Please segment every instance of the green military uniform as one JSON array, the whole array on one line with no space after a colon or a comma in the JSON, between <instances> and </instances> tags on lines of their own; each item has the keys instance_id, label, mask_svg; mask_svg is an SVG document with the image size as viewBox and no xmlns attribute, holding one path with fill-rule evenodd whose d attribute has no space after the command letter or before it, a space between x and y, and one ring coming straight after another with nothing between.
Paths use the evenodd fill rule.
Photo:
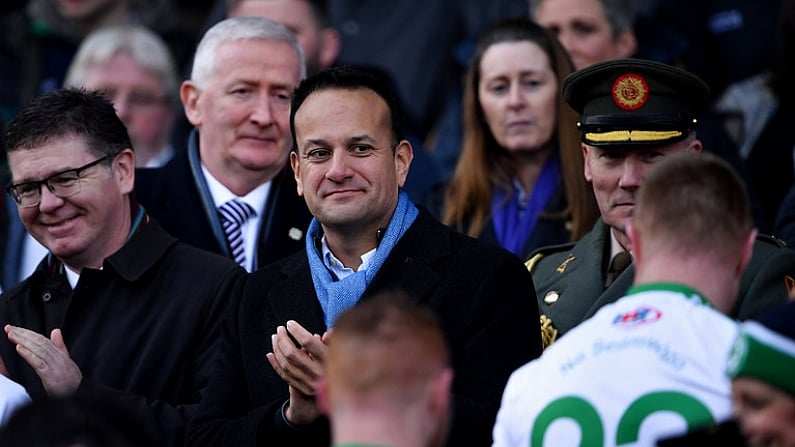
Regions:
<instances>
[{"instance_id":1,"label":"green military uniform","mask_svg":"<svg viewBox=\"0 0 795 447\"><path fill-rule=\"evenodd\" d=\"M595 64L569 75L562 83L562 94L569 105L582 116L578 124L583 144L604 150L629 151L666 146L685 140L696 127L698 114L707 106L709 88L695 75L671 66L651 61L632 59L621 59ZM603 306L625 295L634 278L634 268L631 264L609 286L605 286L611 247L610 228L601 218L589 233L575 243L540 248L530 255L527 265L533 276L541 317L542 330L545 346L593 314ZM795 290L795 252L769 236L760 236L756 242L751 260L741 279L738 303L731 316L741 319L750 318L775 303L785 300L789 292Z\"/></svg>"},{"instance_id":2,"label":"green military uniform","mask_svg":"<svg viewBox=\"0 0 795 447\"><path fill-rule=\"evenodd\" d=\"M540 313L549 319L546 331L557 330L559 336L591 316L601 307L625 295L634 278L634 268L631 264L608 288L604 288L610 245L609 227L600 219L591 231L577 242L542 248L533 253L527 263L533 277ZM755 244L751 261L744 271L741 281L738 302L731 316L743 320L753 317L777 303L785 301L795 275L795 250L785 247L783 242L761 234Z\"/></svg>"}]
</instances>

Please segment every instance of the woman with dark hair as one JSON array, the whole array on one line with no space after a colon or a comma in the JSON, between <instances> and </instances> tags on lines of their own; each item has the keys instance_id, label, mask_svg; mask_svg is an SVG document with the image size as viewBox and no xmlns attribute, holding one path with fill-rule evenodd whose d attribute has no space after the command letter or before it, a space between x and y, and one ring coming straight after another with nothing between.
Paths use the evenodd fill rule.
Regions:
<instances>
[{"instance_id":1,"label":"woman with dark hair","mask_svg":"<svg viewBox=\"0 0 795 447\"><path fill-rule=\"evenodd\" d=\"M465 87L463 113L464 132L462 150L455 172L446 190L442 218L445 223L468 235L495 242L523 258L537 247L575 240L590 230L598 215L592 189L584 179L582 153L576 124L577 116L563 100L559 90L562 80L574 70L567 53L551 33L527 19L513 19L498 24L481 36L470 64Z\"/></svg>"}]
</instances>

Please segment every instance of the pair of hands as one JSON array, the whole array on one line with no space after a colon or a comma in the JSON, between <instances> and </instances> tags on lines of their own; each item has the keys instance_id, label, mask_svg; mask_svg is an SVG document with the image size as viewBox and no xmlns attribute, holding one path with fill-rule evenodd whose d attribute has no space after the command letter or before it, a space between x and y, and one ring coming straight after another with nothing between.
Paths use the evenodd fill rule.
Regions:
<instances>
[{"instance_id":1,"label":"pair of hands","mask_svg":"<svg viewBox=\"0 0 795 447\"><path fill-rule=\"evenodd\" d=\"M70 394L76 391L82 380L82 374L78 366L72 359L64 342L62 333L60 329L54 329L49 338L28 329L7 324L4 329L10 342L15 345L17 353L32 367L39 377L46 392L52 396ZM8 377L9 373L2 359L0 357L0 373Z\"/></svg>"},{"instance_id":2,"label":"pair of hands","mask_svg":"<svg viewBox=\"0 0 795 447\"><path fill-rule=\"evenodd\" d=\"M308 424L320 417L321 412L315 401L316 385L324 376L323 366L327 350L326 344L332 332L327 332L322 336L310 333L297 322L290 320L283 326L278 327L276 333L272 335L272 352L266 355L269 362L276 372L289 386L290 401L284 414L289 422L296 425L303 425ZM296 346L293 337L297 341L300 346Z\"/></svg>"}]
</instances>

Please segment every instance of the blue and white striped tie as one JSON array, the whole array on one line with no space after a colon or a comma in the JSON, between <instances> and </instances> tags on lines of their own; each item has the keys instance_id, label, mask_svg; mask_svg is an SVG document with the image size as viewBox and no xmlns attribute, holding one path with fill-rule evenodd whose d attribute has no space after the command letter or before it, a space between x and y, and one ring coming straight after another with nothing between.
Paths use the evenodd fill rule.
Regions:
<instances>
[{"instance_id":1,"label":"blue and white striped tie","mask_svg":"<svg viewBox=\"0 0 795 447\"><path fill-rule=\"evenodd\" d=\"M244 243L241 230L242 224L246 222L249 218L255 215L255 210L248 204L237 199L233 199L221 205L218 209L227 238L233 259L240 265L246 268L246 259Z\"/></svg>"}]
</instances>

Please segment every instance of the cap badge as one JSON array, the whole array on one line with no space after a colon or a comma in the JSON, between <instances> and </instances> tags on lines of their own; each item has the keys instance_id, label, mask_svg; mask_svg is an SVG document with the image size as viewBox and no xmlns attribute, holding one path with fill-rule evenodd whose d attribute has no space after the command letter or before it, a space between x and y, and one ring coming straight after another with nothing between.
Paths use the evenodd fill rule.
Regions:
<instances>
[{"instance_id":1,"label":"cap badge","mask_svg":"<svg viewBox=\"0 0 795 447\"><path fill-rule=\"evenodd\" d=\"M635 110L643 106L648 101L649 89L648 84L644 78L634 73L628 73L617 78L612 87L612 95L615 103L621 108L627 110Z\"/></svg>"}]
</instances>

